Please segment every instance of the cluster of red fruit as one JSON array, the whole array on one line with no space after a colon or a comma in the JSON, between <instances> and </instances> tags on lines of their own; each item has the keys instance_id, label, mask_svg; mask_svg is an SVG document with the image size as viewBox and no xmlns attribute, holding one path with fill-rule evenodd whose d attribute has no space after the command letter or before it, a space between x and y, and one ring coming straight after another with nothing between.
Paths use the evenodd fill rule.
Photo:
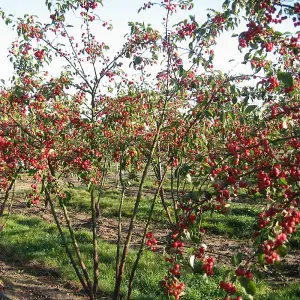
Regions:
<instances>
[{"instance_id":1,"label":"cluster of red fruit","mask_svg":"<svg viewBox=\"0 0 300 300\"><path fill-rule=\"evenodd\" d=\"M202 246L196 251L195 256L195 257L199 259L203 259L205 252L206 248L203 246Z\"/></svg>"},{"instance_id":2,"label":"cluster of red fruit","mask_svg":"<svg viewBox=\"0 0 300 300\"><path fill-rule=\"evenodd\" d=\"M176 229L172 232L174 233L171 236L171 251L170 251L172 254L171 258L165 258L165 261L171 263L172 265L173 266L169 268L168 274L162 282L162 284L164 288L164 292L166 296L174 296L176 300L179 300L180 297L184 288L184 284L179 282L179 278L181 273L180 270L180 264L175 260L179 257L176 255L182 255L183 251L184 243L180 240L179 235L180 231Z\"/></svg>"},{"instance_id":3,"label":"cluster of red fruit","mask_svg":"<svg viewBox=\"0 0 300 300\"><path fill-rule=\"evenodd\" d=\"M276 261L280 261L280 254L281 252L280 247L285 244L288 239L288 235L293 233L296 231L296 227L300 222L300 212L293 209L290 209L282 211L271 206L268 210L260 214L258 222L260 228L265 228L269 224L270 224L272 219L277 216L280 211L281 211L280 221L276 224L282 228L281 233L277 234L274 240L269 240L264 243L263 248L265 262L272 265ZM255 234L255 239L261 234L257 231Z\"/></svg>"},{"instance_id":4,"label":"cluster of red fruit","mask_svg":"<svg viewBox=\"0 0 300 300\"><path fill-rule=\"evenodd\" d=\"M175 298L175 300L179 300L181 294L185 286L184 283L180 283L177 279L171 278L170 278L166 276L165 278L166 279L162 281L162 285L164 288L165 289L164 294L167 296L174 296Z\"/></svg>"},{"instance_id":5,"label":"cluster of red fruit","mask_svg":"<svg viewBox=\"0 0 300 300\"><path fill-rule=\"evenodd\" d=\"M177 262L176 264L174 264L173 268L169 268L169 272L175 276L180 276L180 266Z\"/></svg>"},{"instance_id":6,"label":"cluster of red fruit","mask_svg":"<svg viewBox=\"0 0 300 300\"><path fill-rule=\"evenodd\" d=\"M18 30L24 34L24 37L35 38L39 42L42 37L43 37L43 33L42 32L38 26L33 26L29 24L28 24L23 23L18 25Z\"/></svg>"},{"instance_id":7,"label":"cluster of red fruit","mask_svg":"<svg viewBox=\"0 0 300 300\"><path fill-rule=\"evenodd\" d=\"M1 136L0 137L0 148L1 150L6 149L11 145L11 142L7 140Z\"/></svg>"},{"instance_id":8,"label":"cluster of red fruit","mask_svg":"<svg viewBox=\"0 0 300 300\"><path fill-rule=\"evenodd\" d=\"M28 54L29 50L33 49L32 48L30 44L26 43L25 42L22 46L22 52L21 50L22 55L26 56Z\"/></svg>"},{"instance_id":9,"label":"cluster of red fruit","mask_svg":"<svg viewBox=\"0 0 300 300\"><path fill-rule=\"evenodd\" d=\"M37 205L40 201L40 195L38 195L37 186L38 185L32 184L31 187L33 189L33 193L30 193L26 196L29 198L30 204Z\"/></svg>"},{"instance_id":10,"label":"cluster of red fruit","mask_svg":"<svg viewBox=\"0 0 300 300\"><path fill-rule=\"evenodd\" d=\"M87 19L91 22L95 20L95 15L89 14L88 12L82 11L81 13L80 11L80 16L84 18L89 18ZM63 33L62 35L64 36Z\"/></svg>"},{"instance_id":11,"label":"cluster of red fruit","mask_svg":"<svg viewBox=\"0 0 300 300\"><path fill-rule=\"evenodd\" d=\"M239 277L246 277L251 280L253 279L253 275L251 271L249 270L245 270L241 268L238 268L235 272L235 274Z\"/></svg>"},{"instance_id":12,"label":"cluster of red fruit","mask_svg":"<svg viewBox=\"0 0 300 300\"><path fill-rule=\"evenodd\" d=\"M153 233L152 232L148 232L146 235L147 240L146 244L152 251L156 251L157 240L155 238Z\"/></svg>"},{"instance_id":13,"label":"cluster of red fruit","mask_svg":"<svg viewBox=\"0 0 300 300\"><path fill-rule=\"evenodd\" d=\"M228 294L233 295L237 292L237 288L230 282L221 281L219 285L221 289L225 290Z\"/></svg>"},{"instance_id":14,"label":"cluster of red fruit","mask_svg":"<svg viewBox=\"0 0 300 300\"><path fill-rule=\"evenodd\" d=\"M178 254L182 254L183 252L184 243L182 241L178 240L179 241L175 241L172 245L173 247L177 252Z\"/></svg>"},{"instance_id":15,"label":"cluster of red fruit","mask_svg":"<svg viewBox=\"0 0 300 300\"><path fill-rule=\"evenodd\" d=\"M259 171L259 173L257 175L258 182L258 186L260 191L264 191L265 189L271 185L271 180L269 176L263 171Z\"/></svg>"},{"instance_id":16,"label":"cluster of red fruit","mask_svg":"<svg viewBox=\"0 0 300 300\"><path fill-rule=\"evenodd\" d=\"M206 245L204 246L199 246L201 247L197 250L195 254L195 258L199 259L203 262L202 269L208 276L210 276L214 275L213 266L214 268L215 259L211 257L209 257L205 258L205 255Z\"/></svg>"},{"instance_id":17,"label":"cluster of red fruit","mask_svg":"<svg viewBox=\"0 0 300 300\"><path fill-rule=\"evenodd\" d=\"M209 276L213 276L214 274L214 270L213 270L215 259L212 257L208 257L204 262L203 266L202 267L202 268L207 275Z\"/></svg>"},{"instance_id":18,"label":"cluster of red fruit","mask_svg":"<svg viewBox=\"0 0 300 300\"><path fill-rule=\"evenodd\" d=\"M253 21L251 21L251 22L247 24L248 30L248 31L244 33L246 41L252 41L256 38L255 37L262 35L264 32L263 26L257 24Z\"/></svg>"},{"instance_id":19,"label":"cluster of red fruit","mask_svg":"<svg viewBox=\"0 0 300 300\"><path fill-rule=\"evenodd\" d=\"M35 55L36 59L40 61L43 60L45 53L44 54L45 50L43 49L41 50L37 50L34 55Z\"/></svg>"},{"instance_id":20,"label":"cluster of red fruit","mask_svg":"<svg viewBox=\"0 0 300 300\"><path fill-rule=\"evenodd\" d=\"M55 96L59 96L61 94L62 90L62 86L58 84L56 85L55 86L52 91L52 95Z\"/></svg>"},{"instance_id":21,"label":"cluster of red fruit","mask_svg":"<svg viewBox=\"0 0 300 300\"><path fill-rule=\"evenodd\" d=\"M165 8L171 12L175 12L176 10L177 4L172 4L171 1L173 0L165 0L160 3L165 6Z\"/></svg>"},{"instance_id":22,"label":"cluster of red fruit","mask_svg":"<svg viewBox=\"0 0 300 300\"><path fill-rule=\"evenodd\" d=\"M266 263L271 264L272 264L276 261L280 261L280 257L277 252L274 246L274 242L271 240L268 240L264 246L264 253L265 257L264 258ZM282 239L281 242L283 243Z\"/></svg>"},{"instance_id":23,"label":"cluster of red fruit","mask_svg":"<svg viewBox=\"0 0 300 300\"><path fill-rule=\"evenodd\" d=\"M182 229L188 229L189 225L191 225L195 223L196 219L197 218L195 214L188 214L187 218L181 215L179 217L179 223L176 225ZM187 213L190 209L190 207L186 207L186 210L185 210Z\"/></svg>"},{"instance_id":24,"label":"cluster of red fruit","mask_svg":"<svg viewBox=\"0 0 300 300\"><path fill-rule=\"evenodd\" d=\"M243 48L246 48L247 46L247 42L245 38L239 38L239 46Z\"/></svg>"},{"instance_id":25,"label":"cluster of red fruit","mask_svg":"<svg viewBox=\"0 0 300 300\"><path fill-rule=\"evenodd\" d=\"M286 211L283 220L278 224L281 225L283 228L283 232L290 234L294 233L296 231L296 227L300 222L300 212L298 211L292 210L290 209Z\"/></svg>"},{"instance_id":26,"label":"cluster of red fruit","mask_svg":"<svg viewBox=\"0 0 300 300\"><path fill-rule=\"evenodd\" d=\"M183 248L185 245L178 237L179 231L177 230L175 230L171 236L173 243L172 241L171 245L174 251L175 252L180 255L183 253Z\"/></svg>"},{"instance_id":27,"label":"cluster of red fruit","mask_svg":"<svg viewBox=\"0 0 300 300\"><path fill-rule=\"evenodd\" d=\"M197 28L196 24L194 23L187 23L186 25L182 25L181 28L178 28L177 31L178 34L182 39L186 37L184 36L192 36Z\"/></svg>"},{"instance_id":28,"label":"cluster of red fruit","mask_svg":"<svg viewBox=\"0 0 300 300\"><path fill-rule=\"evenodd\" d=\"M271 91L278 87L279 87L280 83L279 85L279 82L276 77L272 76L270 76L268 80L269 85L268 87L268 91Z\"/></svg>"},{"instance_id":29,"label":"cluster of red fruit","mask_svg":"<svg viewBox=\"0 0 300 300\"><path fill-rule=\"evenodd\" d=\"M268 42L263 44L263 48L265 48L267 52L271 52L273 49L274 44L272 42Z\"/></svg>"},{"instance_id":30,"label":"cluster of red fruit","mask_svg":"<svg viewBox=\"0 0 300 300\"><path fill-rule=\"evenodd\" d=\"M212 20L212 22L213 22L217 25L219 26L223 24L225 21L225 17L221 14L216 15Z\"/></svg>"}]
</instances>

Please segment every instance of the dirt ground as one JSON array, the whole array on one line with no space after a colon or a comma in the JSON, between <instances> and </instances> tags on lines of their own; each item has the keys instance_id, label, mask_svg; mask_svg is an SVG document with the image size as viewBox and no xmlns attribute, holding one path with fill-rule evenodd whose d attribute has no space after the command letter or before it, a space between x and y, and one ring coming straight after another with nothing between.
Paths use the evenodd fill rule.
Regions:
<instances>
[{"instance_id":1,"label":"dirt ground","mask_svg":"<svg viewBox=\"0 0 300 300\"><path fill-rule=\"evenodd\" d=\"M42 269L37 265L16 265L12 263L6 263L4 257L0 256L0 299L22 300L29 299L88 299L82 295L81 295L70 288L67 288L60 283L58 278L54 271Z\"/></svg>"},{"instance_id":2,"label":"dirt ground","mask_svg":"<svg viewBox=\"0 0 300 300\"><path fill-rule=\"evenodd\" d=\"M62 283L56 270L48 270L34 263L29 264L17 265L6 260L4 256L0 254L0 299L22 300L31 299L88 299L84 295L79 293L70 283ZM232 253L237 251L245 253L251 253L251 248L250 243L232 240L221 236L205 235L205 242L209 249L215 249L210 254L214 256L218 264L222 265L228 263ZM52 223L53 218L49 209L46 209L41 205L27 209L25 202L22 198L22 193L29 189L31 184L29 180L24 180L18 183L18 195L12 208L12 213L20 213L30 216L36 216L40 217L47 222ZM300 250L293 250L288 255L284 270L281 274L282 282L299 280L300 276ZM117 232L118 224L117 219L101 217L98 223L98 231L99 237L111 243L115 243L117 238ZM83 213L70 213L70 217L75 228L91 228L90 216ZM163 228L160 224L151 228L155 232L158 242L158 251L163 252L164 246L163 241L168 232L167 228ZM132 247L138 245L144 228L144 223L137 220L133 236ZM122 238L125 238L128 222L124 222L122 232ZM99 299L110 299L106 296L99 296ZM63 215L59 212L59 218L63 221ZM268 277L272 280L272 276ZM276 281L278 282L278 276Z\"/></svg>"}]
</instances>

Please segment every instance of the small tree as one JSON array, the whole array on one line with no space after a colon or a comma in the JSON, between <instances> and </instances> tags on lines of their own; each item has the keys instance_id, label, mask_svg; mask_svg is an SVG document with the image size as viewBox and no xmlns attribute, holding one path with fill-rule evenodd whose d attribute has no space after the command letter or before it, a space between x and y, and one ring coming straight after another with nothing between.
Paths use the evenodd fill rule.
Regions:
<instances>
[{"instance_id":1,"label":"small tree","mask_svg":"<svg viewBox=\"0 0 300 300\"><path fill-rule=\"evenodd\" d=\"M99 19L95 12L100 1L63 0L54 2L46 1L50 14L50 23L43 25L32 16L26 16L22 19L12 20L2 12L2 16L6 23L12 23L19 37L10 51L15 70L12 89L1 97L4 117L21 133L22 139L17 139L14 133L9 136L17 153L30 149L24 157L16 157L16 169L24 163L24 169L35 176L37 183L41 184L43 197L50 207L67 252L82 286L91 299L96 299L99 279L97 221L101 193L109 165L113 160L118 166L121 191L114 299L120 299L120 292L136 219L142 199L144 186L151 165L155 171L157 183L137 256L130 275L127 298L131 297L135 273L146 243L153 251L157 242L149 228L157 198L161 199L170 227L167 250L171 266L163 283L166 295L172 295L178 300L183 294L184 284L180 280L180 271L183 265L190 264L193 271L199 272L194 263L200 264L200 272L213 276L214 258L205 256L204 234L202 224L206 211L227 213L232 199L242 191L250 195L256 194L266 200L266 209L258 217L258 227L254 239L255 255L250 257L234 256L232 270L226 282L219 283L225 298L242 299L233 283L238 280L248 295L254 295L256 290L252 270L256 263L273 263L287 253L289 238L299 222L299 133L298 79L297 74L299 44L298 37L276 31L271 27L271 23L280 23L290 19L298 26L299 4L288 5L278 1L224 1L222 12L210 11L206 22L200 26L193 15L172 27L172 16L179 10L189 10L193 8L192 0L167 0L160 3L147 3L141 9L150 9L157 4L165 11L164 28L162 32L142 23L130 23L130 35L114 59L109 59L104 55L108 48L104 42L98 42L92 32L92 23ZM88 187L90 194L93 241L93 277L91 278L82 258L66 205L71 195L64 190L64 183L70 175L75 175ZM232 75L215 70L213 65L214 53L213 48L222 32L237 29L242 13L247 21L247 31L238 34L239 49L249 49L244 58L245 63L251 63L253 71L249 74ZM135 203L123 248L121 241L122 211L125 192L133 178L139 182ZM82 37L72 36L72 26L67 21L70 10L81 15ZM52 78L45 71L45 64L50 64L55 56L59 58L64 67L60 76ZM57 215L57 203L62 208L73 245L69 245ZM139 75L140 81L129 79L120 67L128 58L134 70ZM165 201L164 189L167 173L171 176L171 206ZM161 68L152 81L147 75L157 62L161 62ZM35 184L29 202L34 205L40 199ZM186 247L194 247L192 257L187 257ZM249 85L249 79L257 79L257 86ZM269 60L268 53L274 54L273 60ZM253 104L253 100L261 102L260 106ZM102 91L108 85L107 94ZM104 27L112 28L103 21Z\"/></svg>"}]
</instances>

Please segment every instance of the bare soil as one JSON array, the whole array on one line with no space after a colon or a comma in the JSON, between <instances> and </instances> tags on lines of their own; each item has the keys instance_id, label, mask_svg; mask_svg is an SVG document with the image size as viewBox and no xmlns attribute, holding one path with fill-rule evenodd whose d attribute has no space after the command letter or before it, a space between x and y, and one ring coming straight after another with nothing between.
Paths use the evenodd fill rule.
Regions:
<instances>
[{"instance_id":1,"label":"bare soil","mask_svg":"<svg viewBox=\"0 0 300 300\"><path fill-rule=\"evenodd\" d=\"M77 292L69 287L68 289L59 279L59 274L54 270L49 270L42 268L37 264L17 265L11 262L7 263L5 258L0 254L0 299L22 300L29 299L78 299L87 299L84 295Z\"/></svg>"}]
</instances>

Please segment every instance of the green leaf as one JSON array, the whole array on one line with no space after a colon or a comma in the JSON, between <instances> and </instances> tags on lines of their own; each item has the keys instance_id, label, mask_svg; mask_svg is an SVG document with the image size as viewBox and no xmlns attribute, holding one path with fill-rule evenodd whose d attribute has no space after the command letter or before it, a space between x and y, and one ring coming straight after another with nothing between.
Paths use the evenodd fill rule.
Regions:
<instances>
[{"instance_id":1,"label":"green leaf","mask_svg":"<svg viewBox=\"0 0 300 300\"><path fill-rule=\"evenodd\" d=\"M182 76L184 74L184 70L182 65L180 65L179 68L179 76Z\"/></svg>"},{"instance_id":2,"label":"green leaf","mask_svg":"<svg viewBox=\"0 0 300 300\"><path fill-rule=\"evenodd\" d=\"M93 192L94 188L94 183L90 182L88 185L88 190L91 194Z\"/></svg>"},{"instance_id":3,"label":"green leaf","mask_svg":"<svg viewBox=\"0 0 300 300\"><path fill-rule=\"evenodd\" d=\"M257 290L255 282L246 277L240 277L239 280L241 285L247 294L253 296L255 295Z\"/></svg>"},{"instance_id":4,"label":"green leaf","mask_svg":"<svg viewBox=\"0 0 300 300\"><path fill-rule=\"evenodd\" d=\"M134 63L135 65L139 65L142 61L141 57L138 56L134 58Z\"/></svg>"},{"instance_id":5,"label":"green leaf","mask_svg":"<svg viewBox=\"0 0 300 300\"><path fill-rule=\"evenodd\" d=\"M158 56L155 52L152 57L153 57L154 60L158 60Z\"/></svg>"},{"instance_id":6,"label":"green leaf","mask_svg":"<svg viewBox=\"0 0 300 300\"><path fill-rule=\"evenodd\" d=\"M260 253L258 256L258 260L259 264L263 266L265 263L265 257L264 253Z\"/></svg>"},{"instance_id":7,"label":"green leaf","mask_svg":"<svg viewBox=\"0 0 300 300\"><path fill-rule=\"evenodd\" d=\"M210 165L206 163L202 163L202 165L207 172L209 172L211 169Z\"/></svg>"},{"instance_id":8,"label":"green leaf","mask_svg":"<svg viewBox=\"0 0 300 300\"><path fill-rule=\"evenodd\" d=\"M287 180L283 177L282 176L279 180L281 184L287 185Z\"/></svg>"},{"instance_id":9,"label":"green leaf","mask_svg":"<svg viewBox=\"0 0 300 300\"><path fill-rule=\"evenodd\" d=\"M204 158L203 156L199 154L199 155L196 156L196 161L198 162L202 162Z\"/></svg>"},{"instance_id":10,"label":"green leaf","mask_svg":"<svg viewBox=\"0 0 300 300\"><path fill-rule=\"evenodd\" d=\"M188 274L193 274L194 272L193 268L189 265L188 264L184 264L181 269L181 274L185 275Z\"/></svg>"},{"instance_id":11,"label":"green leaf","mask_svg":"<svg viewBox=\"0 0 300 300\"><path fill-rule=\"evenodd\" d=\"M283 72L279 72L277 75L278 79L282 82L283 82L284 86L286 87L290 87L294 85L294 81L292 75L289 73Z\"/></svg>"},{"instance_id":12,"label":"green leaf","mask_svg":"<svg viewBox=\"0 0 300 300\"><path fill-rule=\"evenodd\" d=\"M282 228L278 223L277 221L276 223L277 225L273 228L275 229L273 229L275 234L277 235L281 233L282 229Z\"/></svg>"},{"instance_id":13,"label":"green leaf","mask_svg":"<svg viewBox=\"0 0 300 300\"><path fill-rule=\"evenodd\" d=\"M196 261L194 264L194 273L198 274L197 273L203 274L201 273L203 273L203 269L202 266L203 268L203 263L200 261Z\"/></svg>"},{"instance_id":14,"label":"green leaf","mask_svg":"<svg viewBox=\"0 0 300 300\"><path fill-rule=\"evenodd\" d=\"M288 253L289 249L287 246L287 245L284 244L280 246L277 248L278 253L281 257L285 257Z\"/></svg>"},{"instance_id":15,"label":"green leaf","mask_svg":"<svg viewBox=\"0 0 300 300\"><path fill-rule=\"evenodd\" d=\"M221 112L220 119L221 122L224 123L226 119L226 113L225 112Z\"/></svg>"},{"instance_id":16,"label":"green leaf","mask_svg":"<svg viewBox=\"0 0 300 300\"><path fill-rule=\"evenodd\" d=\"M209 110L205 110L204 113L206 116L206 117L210 118L214 116L213 115Z\"/></svg>"},{"instance_id":17,"label":"green leaf","mask_svg":"<svg viewBox=\"0 0 300 300\"><path fill-rule=\"evenodd\" d=\"M255 109L256 109L257 106L255 105L250 105L246 107L245 112L246 113L250 113L251 112Z\"/></svg>"},{"instance_id":18,"label":"green leaf","mask_svg":"<svg viewBox=\"0 0 300 300\"><path fill-rule=\"evenodd\" d=\"M234 14L236 14L237 10L237 3L235 2L232 3L232 8L231 8Z\"/></svg>"},{"instance_id":19,"label":"green leaf","mask_svg":"<svg viewBox=\"0 0 300 300\"><path fill-rule=\"evenodd\" d=\"M190 192L189 197L190 195L190 199L192 199L194 201L198 201L199 199L199 193L195 191L191 191L193 192Z\"/></svg>"},{"instance_id":20,"label":"green leaf","mask_svg":"<svg viewBox=\"0 0 300 300\"><path fill-rule=\"evenodd\" d=\"M244 254L240 252L238 253L236 254L238 255L233 256L232 259L232 263L234 266L238 266L242 261L244 257Z\"/></svg>"},{"instance_id":21,"label":"green leaf","mask_svg":"<svg viewBox=\"0 0 300 300\"><path fill-rule=\"evenodd\" d=\"M191 236L191 240L196 243L199 243L201 240L199 237L195 236Z\"/></svg>"},{"instance_id":22,"label":"green leaf","mask_svg":"<svg viewBox=\"0 0 300 300\"><path fill-rule=\"evenodd\" d=\"M253 280L250 280L249 284L248 282L248 294L253 295L255 295L257 290L255 282Z\"/></svg>"},{"instance_id":23,"label":"green leaf","mask_svg":"<svg viewBox=\"0 0 300 300\"><path fill-rule=\"evenodd\" d=\"M248 61L251 55L250 53L246 53L244 57L244 61Z\"/></svg>"},{"instance_id":24,"label":"green leaf","mask_svg":"<svg viewBox=\"0 0 300 300\"><path fill-rule=\"evenodd\" d=\"M29 197L26 201L26 205L29 209L30 208L32 203L31 204L31 200Z\"/></svg>"},{"instance_id":25,"label":"green leaf","mask_svg":"<svg viewBox=\"0 0 300 300\"><path fill-rule=\"evenodd\" d=\"M258 44L251 41L250 42L249 44L252 49L258 49Z\"/></svg>"},{"instance_id":26,"label":"green leaf","mask_svg":"<svg viewBox=\"0 0 300 300\"><path fill-rule=\"evenodd\" d=\"M28 171L28 175L31 176L35 175L37 171L35 169L31 169Z\"/></svg>"}]
</instances>

